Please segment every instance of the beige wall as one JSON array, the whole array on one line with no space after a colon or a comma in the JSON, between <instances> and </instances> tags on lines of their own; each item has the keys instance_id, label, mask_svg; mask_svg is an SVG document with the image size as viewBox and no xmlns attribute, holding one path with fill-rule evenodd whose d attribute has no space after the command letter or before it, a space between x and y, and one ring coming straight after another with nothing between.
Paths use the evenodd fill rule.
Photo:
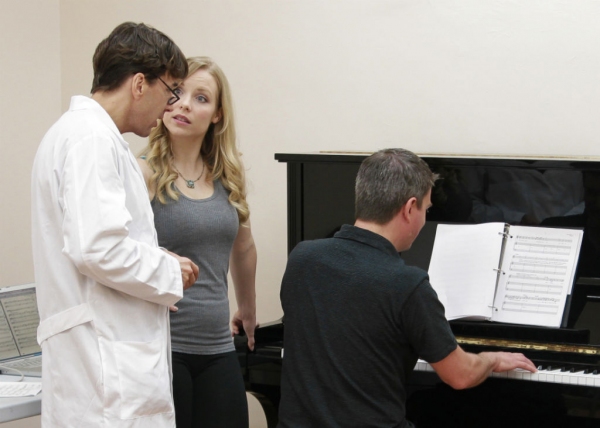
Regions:
<instances>
[{"instance_id":1,"label":"beige wall","mask_svg":"<svg viewBox=\"0 0 600 428\"><path fill-rule=\"evenodd\" d=\"M61 112L60 97L61 86L60 79L59 0L45 1L25 0L17 2L1 0L0 27L0 103L0 146L2 155L0 159L0 181L2 185L2 200L0 214L0 287L17 284L33 282L33 270L31 256L29 200L31 165L38 143L48 128L56 119Z\"/></svg>"},{"instance_id":2,"label":"beige wall","mask_svg":"<svg viewBox=\"0 0 600 428\"><path fill-rule=\"evenodd\" d=\"M3 0L1 19L0 75L3 89L0 104L3 198L1 211L0 286L33 281L29 227L29 176L33 154L45 130L68 105L70 95L89 92L91 77L91 55L97 43L116 25L124 20L145 21L170 35L188 55L211 55L222 65L233 87L242 150L248 171L253 229L259 252L258 287L258 317L263 323L281 316L277 290L286 261L286 222L285 167L272 159L275 152L301 152L321 150L376 150L383 147L402 146L418 152L600 155L600 84L600 3L593 0L509 2L498 0L346 0L342 1L286 0L181 0L177 2L150 0L19 0ZM141 139L128 137L136 151L144 145Z\"/></svg>"},{"instance_id":3,"label":"beige wall","mask_svg":"<svg viewBox=\"0 0 600 428\"><path fill-rule=\"evenodd\" d=\"M286 261L286 223L285 166L274 161L273 153L324 150L374 150L389 146L403 146L418 152L557 154L600 154L600 145L595 144L599 128L600 96L595 89L600 71L600 39L596 24L600 14L600 6L594 0L566 3L558 0L513 3L487 0L450 0L428 2L388 0L303 1L258 0L250 2L235 0L182 0L175 5L161 0L100 1L61 0L62 102L65 109L71 93L88 93L91 77L90 55L98 41L123 20L145 21L168 33L188 55L206 54L215 58L227 73L233 88L241 146L248 171L253 228L259 251L258 284L258 318L264 322L281 316L277 289ZM144 141L128 136L135 149L142 147Z\"/></svg>"},{"instance_id":4,"label":"beige wall","mask_svg":"<svg viewBox=\"0 0 600 428\"><path fill-rule=\"evenodd\" d=\"M0 99L0 146L1 150L0 165L3 201L0 212L0 287L17 284L33 282L33 270L31 257L30 212L30 201L29 197L31 165L38 144L46 131L61 113L60 39L59 0L21 0L17 1L1 0L0 25L0 83L2 87ZM4 428L34 428L40 426L40 417L34 417L0 425Z\"/></svg>"}]
</instances>

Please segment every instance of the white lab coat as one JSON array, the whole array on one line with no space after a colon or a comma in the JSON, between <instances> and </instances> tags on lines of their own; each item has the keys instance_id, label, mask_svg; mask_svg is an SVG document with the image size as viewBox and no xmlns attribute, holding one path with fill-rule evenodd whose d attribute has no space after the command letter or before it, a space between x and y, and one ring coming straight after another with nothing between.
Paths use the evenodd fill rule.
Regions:
<instances>
[{"instance_id":1,"label":"white lab coat","mask_svg":"<svg viewBox=\"0 0 600 428\"><path fill-rule=\"evenodd\" d=\"M90 98L78 96L72 99L70 108L48 132L40 145L34 162L32 182L32 240L40 322L38 340L42 348L43 372L42 426L47 428L68 427L129 427L158 428L175 426L171 386L170 345L168 307L182 298L183 288L178 260L158 248L152 212L144 179L135 159L111 118L99 104Z\"/></svg>"}]
</instances>

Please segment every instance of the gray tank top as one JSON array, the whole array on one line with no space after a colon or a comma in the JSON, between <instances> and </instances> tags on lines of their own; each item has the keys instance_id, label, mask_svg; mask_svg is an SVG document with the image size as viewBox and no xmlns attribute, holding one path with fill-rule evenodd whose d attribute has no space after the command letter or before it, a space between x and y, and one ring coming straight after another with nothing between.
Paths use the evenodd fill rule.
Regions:
<instances>
[{"instance_id":1,"label":"gray tank top","mask_svg":"<svg viewBox=\"0 0 600 428\"><path fill-rule=\"evenodd\" d=\"M178 201L167 198L168 204L162 204L155 198L152 203L159 245L181 256L188 257L199 266L200 272L197 282L184 292L184 297L176 305L180 311L171 314L172 351L191 354L215 354L234 350L229 325L229 310L227 277L231 250L238 231L239 224L236 210L228 201L228 194L220 181L214 181L214 195L205 199L191 199L181 194Z\"/></svg>"}]
</instances>

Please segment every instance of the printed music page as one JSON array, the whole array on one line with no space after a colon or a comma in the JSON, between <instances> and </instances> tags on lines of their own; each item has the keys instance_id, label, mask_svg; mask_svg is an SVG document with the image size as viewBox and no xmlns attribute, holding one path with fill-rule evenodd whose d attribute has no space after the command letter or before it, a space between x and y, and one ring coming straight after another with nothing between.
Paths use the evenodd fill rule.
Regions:
<instances>
[{"instance_id":1,"label":"printed music page","mask_svg":"<svg viewBox=\"0 0 600 428\"><path fill-rule=\"evenodd\" d=\"M5 359L12 358L20 356L20 354L13 336L5 313L1 305L0 306L0 359Z\"/></svg>"},{"instance_id":2,"label":"printed music page","mask_svg":"<svg viewBox=\"0 0 600 428\"><path fill-rule=\"evenodd\" d=\"M36 298L34 293L28 293L18 294L13 295L0 299L0 304L2 308L10 327L20 354L25 355L33 353L42 352L37 342L37 328L39 324L39 316L37 308Z\"/></svg>"},{"instance_id":3,"label":"printed music page","mask_svg":"<svg viewBox=\"0 0 600 428\"><path fill-rule=\"evenodd\" d=\"M487 319L491 318L504 232L505 223L484 223L475 225L456 225L438 224L429 269L430 281L445 309L447 319L452 319L470 317Z\"/></svg>"},{"instance_id":4,"label":"printed music page","mask_svg":"<svg viewBox=\"0 0 600 428\"><path fill-rule=\"evenodd\" d=\"M495 299L493 321L543 326L560 327L568 296L571 292L583 234L581 230L517 226L510 226L509 233L503 258L502 270Z\"/></svg>"}]
</instances>

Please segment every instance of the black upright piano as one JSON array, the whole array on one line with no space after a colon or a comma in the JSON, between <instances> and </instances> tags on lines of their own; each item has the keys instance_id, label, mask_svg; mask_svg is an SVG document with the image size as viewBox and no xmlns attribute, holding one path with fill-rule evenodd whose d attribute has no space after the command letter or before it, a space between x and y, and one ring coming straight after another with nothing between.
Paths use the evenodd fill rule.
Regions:
<instances>
[{"instance_id":1,"label":"black upright piano","mask_svg":"<svg viewBox=\"0 0 600 428\"><path fill-rule=\"evenodd\" d=\"M474 321L452 321L451 326L461 346L470 352L499 351L523 352L541 368L535 379L524 378L518 371L499 378L491 377L478 387L463 391L455 391L443 384L427 364L417 365L409 387L408 418L420 427L600 427L600 159L582 157L566 158L548 157L538 158L444 155L421 155L433 171L441 176L432 193L433 206L428 212L426 225L410 250L401 255L406 262L427 270L437 223L473 224L492 221L547 227L570 227L583 229L584 236L571 299L564 317L564 327L552 328ZM331 237L342 224L352 224L354 220L354 180L361 162L370 153L316 153L312 154L276 154L274 159L287 164L288 229L288 253L299 241ZM269 428L276 426L285 321L280 320L261 326L256 333L256 350L248 353L243 338L236 338L236 347L245 378L247 391L258 398L265 411Z\"/></svg>"}]
</instances>

